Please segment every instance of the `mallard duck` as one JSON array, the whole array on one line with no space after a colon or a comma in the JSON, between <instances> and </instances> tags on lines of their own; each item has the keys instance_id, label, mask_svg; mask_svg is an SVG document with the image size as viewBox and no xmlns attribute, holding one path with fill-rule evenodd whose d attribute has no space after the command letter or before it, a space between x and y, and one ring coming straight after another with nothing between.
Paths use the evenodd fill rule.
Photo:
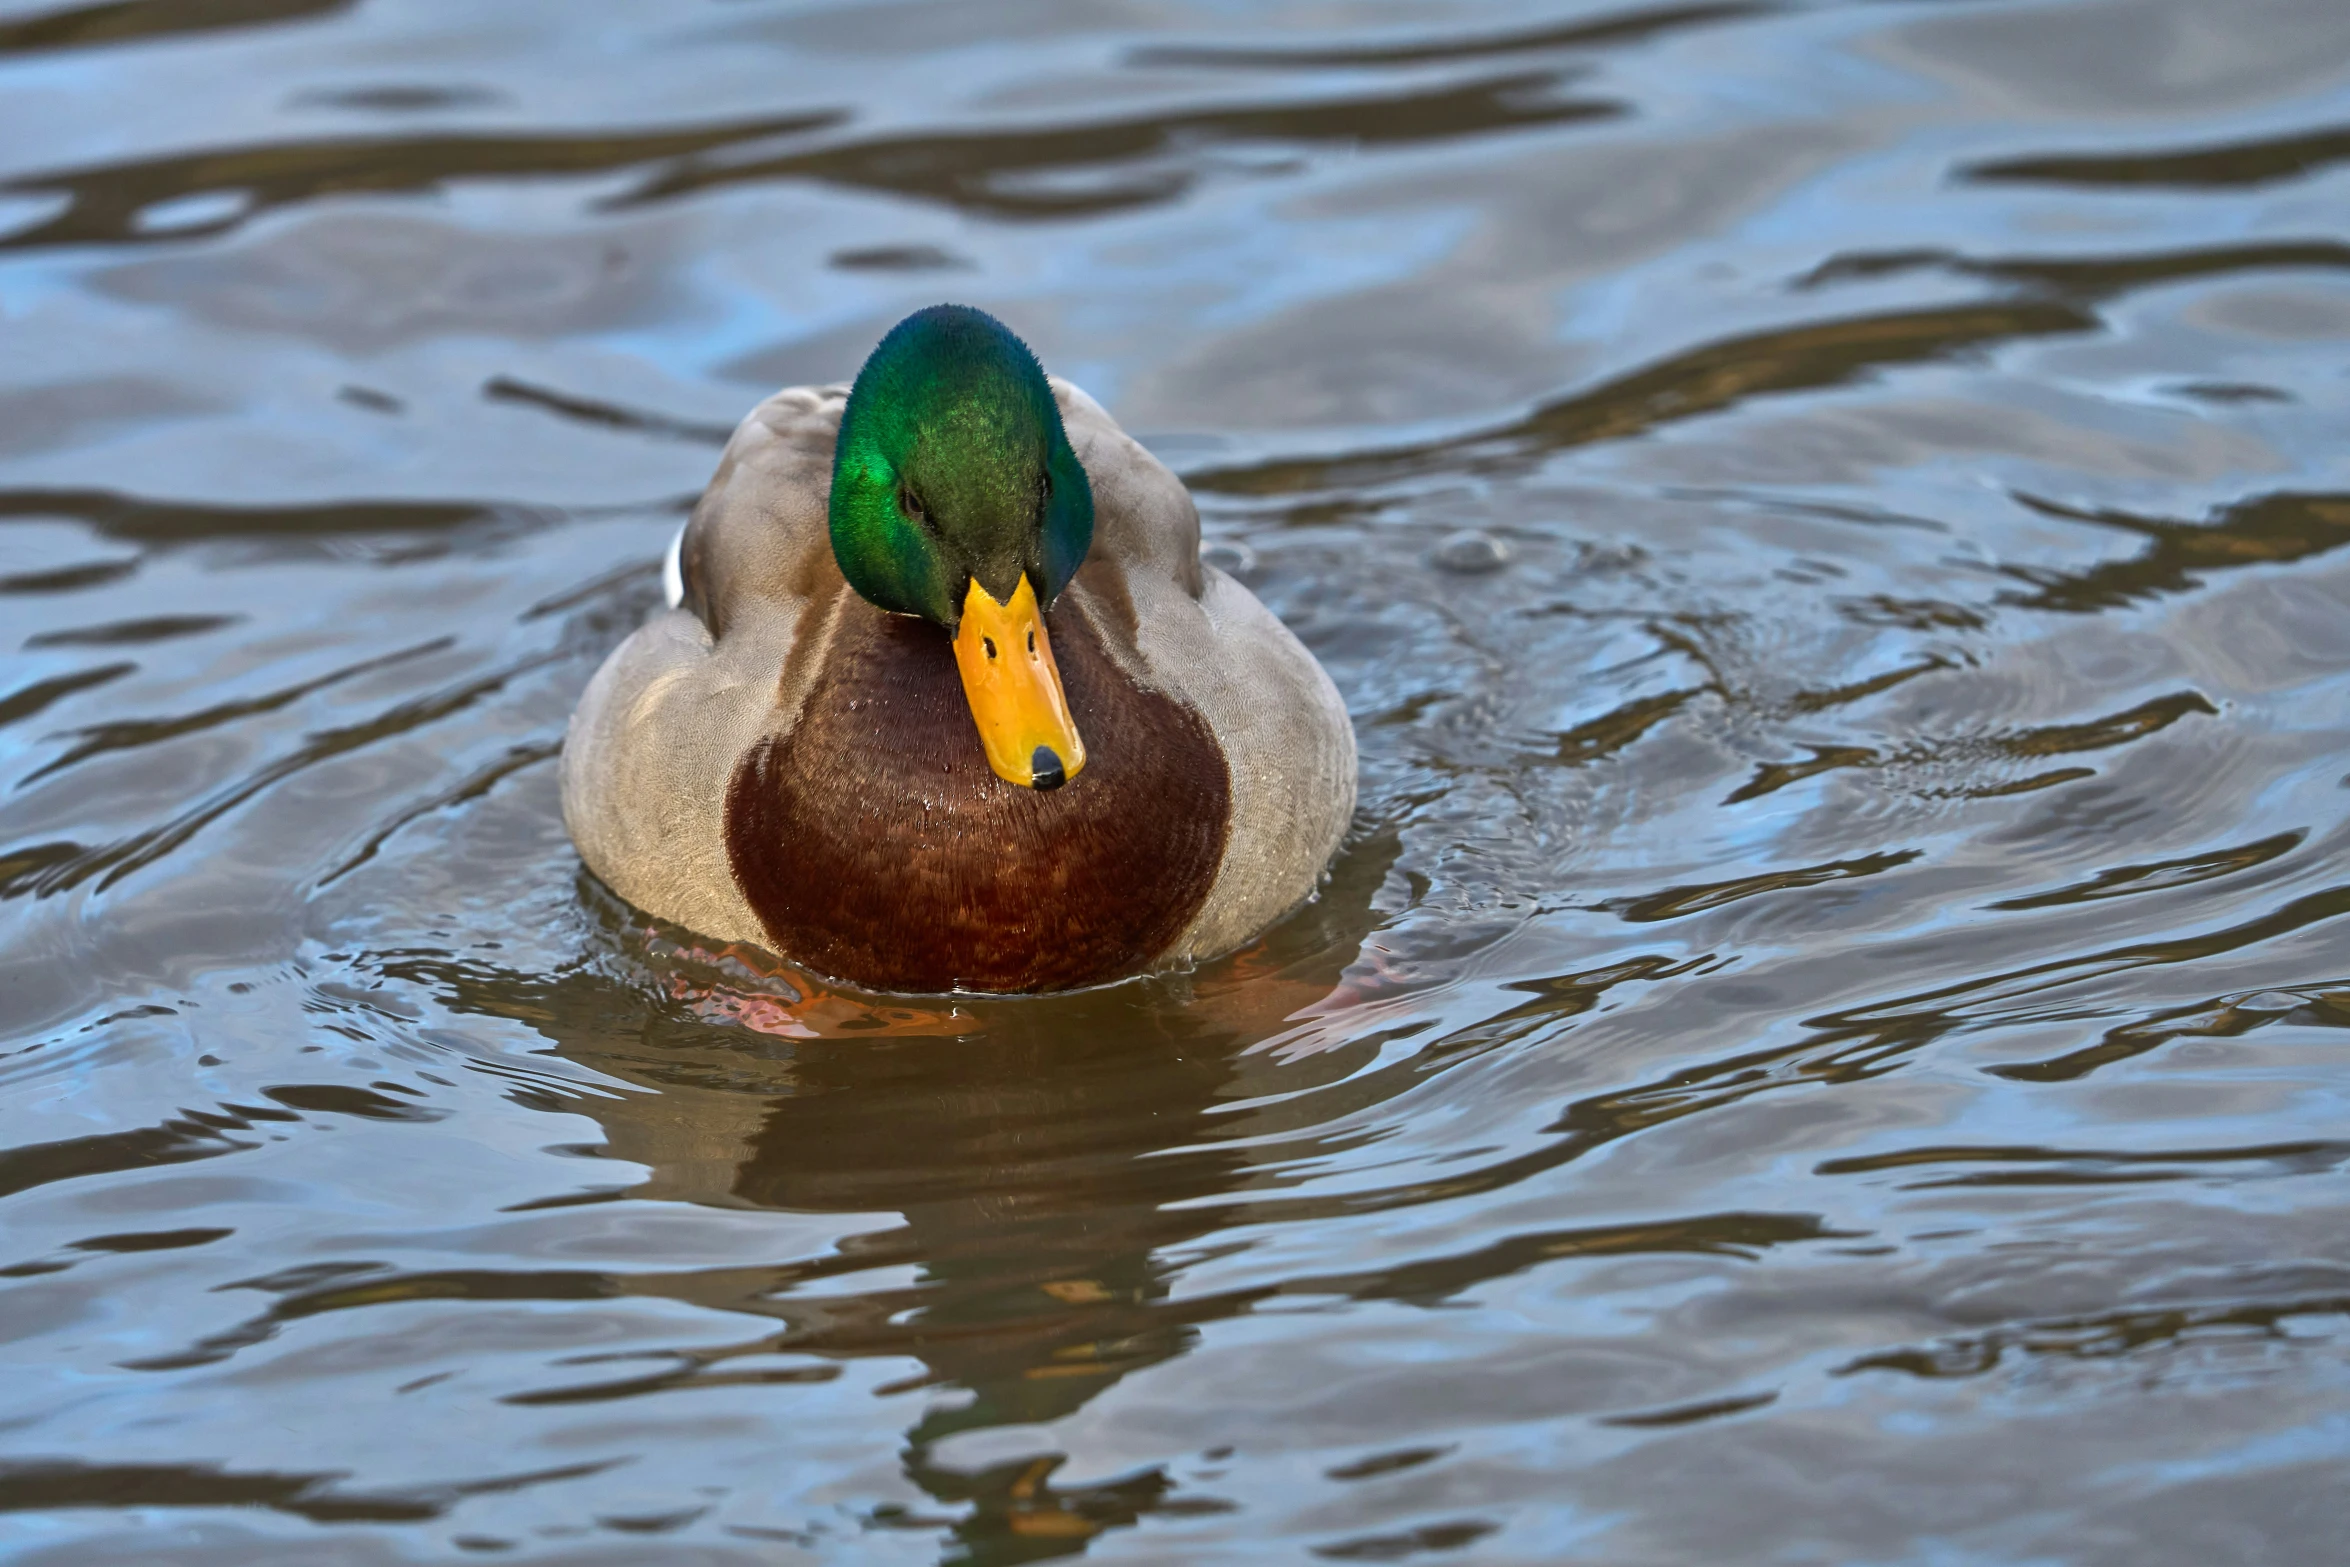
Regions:
<instances>
[{"instance_id":1,"label":"mallard duck","mask_svg":"<svg viewBox=\"0 0 2350 1567\"><path fill-rule=\"evenodd\" d=\"M1046 375L1028 346L989 314L943 305L912 314L883 337L851 385L778 391L742 421L670 555L666 605L609 656L576 706L562 760L563 811L589 870L635 907L718 941L754 945L828 977L875 991L1041 992L1093 985L1217 955L1245 943L1311 895L1353 812L1357 756L1346 709L1322 667L1245 586L1200 559L1198 514L1182 483L1078 388Z\"/></svg>"}]
</instances>

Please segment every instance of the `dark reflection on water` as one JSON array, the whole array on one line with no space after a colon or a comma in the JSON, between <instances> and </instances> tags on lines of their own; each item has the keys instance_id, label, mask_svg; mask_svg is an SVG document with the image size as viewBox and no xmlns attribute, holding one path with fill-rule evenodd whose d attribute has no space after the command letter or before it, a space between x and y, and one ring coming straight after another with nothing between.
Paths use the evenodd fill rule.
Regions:
<instances>
[{"instance_id":1,"label":"dark reflection on water","mask_svg":"<svg viewBox=\"0 0 2350 1567\"><path fill-rule=\"evenodd\" d=\"M1522 73L1429 88L1268 104L994 132L982 130L859 141L771 159L689 165L652 178L631 200L673 197L720 184L799 178L943 202L974 213L1000 218L1078 217L1172 200L1188 192L1213 164L1213 148L1259 143L1358 148L1437 141L1611 117L1621 110L1613 103L1553 98L1556 73Z\"/></svg>"},{"instance_id":2,"label":"dark reflection on water","mask_svg":"<svg viewBox=\"0 0 2350 1567\"><path fill-rule=\"evenodd\" d=\"M1964 168L1964 178L1987 182L2024 182L2093 187L2155 186L2187 189L2254 185L2309 175L2350 158L2350 129L2330 127L2317 131L2148 153L2113 155L2051 155L1990 161Z\"/></svg>"},{"instance_id":3,"label":"dark reflection on water","mask_svg":"<svg viewBox=\"0 0 2350 1567\"><path fill-rule=\"evenodd\" d=\"M203 5L184 5L165 0L110 0L96 5L35 10L0 21L0 54L17 54L147 40L179 34L289 22L326 16L348 9L352 0L215 0Z\"/></svg>"},{"instance_id":4,"label":"dark reflection on water","mask_svg":"<svg viewBox=\"0 0 2350 1567\"><path fill-rule=\"evenodd\" d=\"M2331 1561L2347 1537L2345 1424L2350 629L2348 10L2318 0L1133 8L1087 0L637 3L0 5L0 1086L1 1550L24 1562L773 1561ZM558 822L553 764L578 689L657 596L658 555L735 417L777 381L841 378L894 318L945 296L996 309L1188 477L1210 541L1331 668L1363 738L1363 808L1322 897L1252 948L1189 973L1046 1002L857 996L647 923L585 879Z\"/></svg>"},{"instance_id":5,"label":"dark reflection on water","mask_svg":"<svg viewBox=\"0 0 2350 1567\"><path fill-rule=\"evenodd\" d=\"M19 193L63 195L68 203L54 220L9 236L6 244L21 247L174 239L229 231L268 209L342 194L420 192L465 179L603 174L824 127L839 116L817 113L755 119L692 130L611 136L541 134L521 136L382 136L222 149L32 177L13 184ZM150 225L147 216L161 203L205 196L226 197L220 215L182 224Z\"/></svg>"}]
</instances>

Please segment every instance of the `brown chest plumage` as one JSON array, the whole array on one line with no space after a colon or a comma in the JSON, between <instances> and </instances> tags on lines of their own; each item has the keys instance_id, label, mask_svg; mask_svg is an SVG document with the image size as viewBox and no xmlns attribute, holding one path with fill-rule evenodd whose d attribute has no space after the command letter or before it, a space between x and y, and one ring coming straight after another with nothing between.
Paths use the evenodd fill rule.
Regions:
<instances>
[{"instance_id":1,"label":"brown chest plumage","mask_svg":"<svg viewBox=\"0 0 2350 1567\"><path fill-rule=\"evenodd\" d=\"M779 952L833 977L885 991L1047 991L1104 982L1141 970L1169 948L1204 902L1220 865L1228 833L1231 787L1223 752L1195 710L1130 681L1103 649L1088 619L1064 598L1046 618L1071 709L1091 759L1077 780L1051 793L1022 788L996 777L984 759L944 632L849 599L794 729L755 747L738 763L727 795L726 836L734 877Z\"/></svg>"}]
</instances>

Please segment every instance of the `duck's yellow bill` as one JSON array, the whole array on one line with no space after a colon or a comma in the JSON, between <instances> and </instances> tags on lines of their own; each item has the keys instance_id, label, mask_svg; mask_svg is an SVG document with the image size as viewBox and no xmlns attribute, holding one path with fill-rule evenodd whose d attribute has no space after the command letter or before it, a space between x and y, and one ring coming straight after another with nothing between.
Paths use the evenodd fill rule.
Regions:
<instances>
[{"instance_id":1,"label":"duck's yellow bill","mask_svg":"<svg viewBox=\"0 0 2350 1567\"><path fill-rule=\"evenodd\" d=\"M1023 787L1054 789L1076 777L1086 763L1086 752L1070 714L1041 614L1029 581L1024 573L1008 603L998 602L974 579L968 588L954 650L965 693L990 766L998 776Z\"/></svg>"}]
</instances>

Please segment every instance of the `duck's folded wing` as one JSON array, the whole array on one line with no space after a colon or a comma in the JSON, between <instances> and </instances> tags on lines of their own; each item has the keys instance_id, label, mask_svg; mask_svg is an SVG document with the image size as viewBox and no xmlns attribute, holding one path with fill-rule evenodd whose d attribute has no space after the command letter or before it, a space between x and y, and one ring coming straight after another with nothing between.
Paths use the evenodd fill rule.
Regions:
<instances>
[{"instance_id":1,"label":"duck's folded wing","mask_svg":"<svg viewBox=\"0 0 2350 1567\"><path fill-rule=\"evenodd\" d=\"M1194 600L1202 593L1199 520L1195 504L1179 479L1140 444L1127 434L1093 398L1071 383L1053 377L1051 381L1068 436L1092 486L1095 510L1095 538L1090 558L1115 560L1128 574L1149 575L1173 584Z\"/></svg>"},{"instance_id":2,"label":"duck's folded wing","mask_svg":"<svg viewBox=\"0 0 2350 1567\"><path fill-rule=\"evenodd\" d=\"M753 612L791 611L808 600L828 598L841 581L830 547L827 512L833 451L846 390L838 387L796 387L777 392L754 409L737 427L679 543L680 602L722 639L738 619Z\"/></svg>"},{"instance_id":3,"label":"duck's folded wing","mask_svg":"<svg viewBox=\"0 0 2350 1567\"><path fill-rule=\"evenodd\" d=\"M1223 861L1207 899L1170 957L1205 959L1244 943L1312 893L1349 825L1356 797L1356 748L1345 705L1321 664L1245 585L1200 561L1198 511L1180 480L1081 390L1055 380L1065 425L1094 490L1096 530L1093 550L1073 586L1108 649L1139 683L1177 697L1203 716L1225 759L1230 781L1230 819Z\"/></svg>"},{"instance_id":4,"label":"duck's folded wing","mask_svg":"<svg viewBox=\"0 0 2350 1567\"><path fill-rule=\"evenodd\" d=\"M581 698L568 731L562 770L566 822L587 866L630 903L714 938L764 943L763 929L735 886L724 837L725 793L739 759L790 721L795 645L823 602L845 590L830 551L825 512L832 449L842 398L839 388L792 388L767 399L740 424L690 522L672 545L665 577L666 605L610 655Z\"/></svg>"}]
</instances>

